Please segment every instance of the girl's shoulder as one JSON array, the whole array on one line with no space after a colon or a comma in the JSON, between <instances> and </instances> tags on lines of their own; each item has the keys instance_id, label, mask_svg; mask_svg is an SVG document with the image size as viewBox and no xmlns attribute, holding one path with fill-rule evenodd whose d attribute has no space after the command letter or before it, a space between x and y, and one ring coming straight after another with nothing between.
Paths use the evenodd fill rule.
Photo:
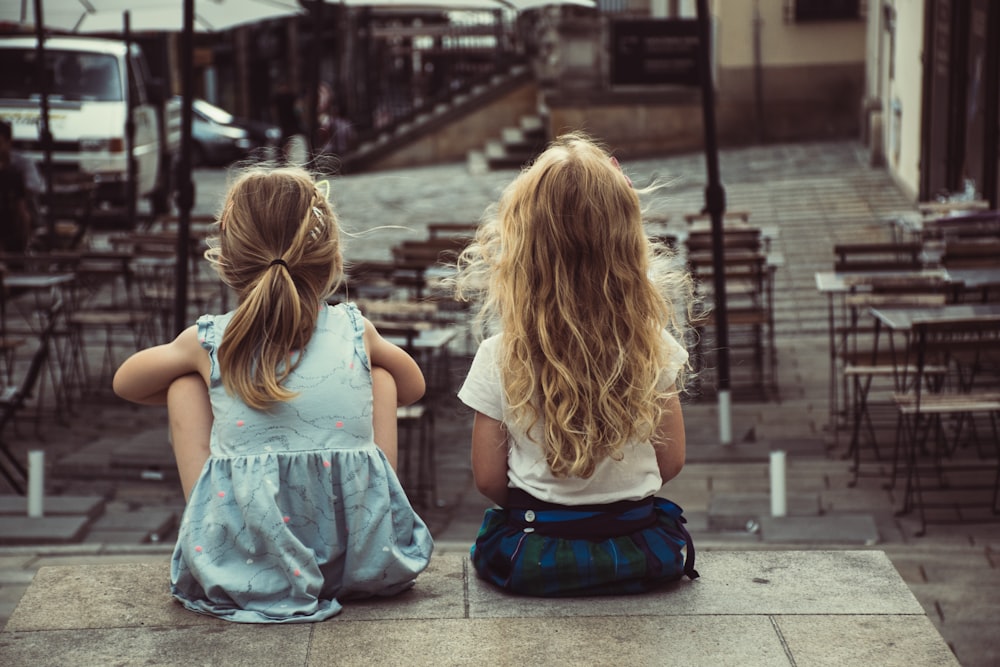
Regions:
<instances>
[{"instance_id":1,"label":"girl's shoulder","mask_svg":"<svg viewBox=\"0 0 1000 667\"><path fill-rule=\"evenodd\" d=\"M198 338L202 346L209 350L217 348L223 333L227 325L233 316L234 311L221 314L206 314L199 317L196 322Z\"/></svg>"}]
</instances>

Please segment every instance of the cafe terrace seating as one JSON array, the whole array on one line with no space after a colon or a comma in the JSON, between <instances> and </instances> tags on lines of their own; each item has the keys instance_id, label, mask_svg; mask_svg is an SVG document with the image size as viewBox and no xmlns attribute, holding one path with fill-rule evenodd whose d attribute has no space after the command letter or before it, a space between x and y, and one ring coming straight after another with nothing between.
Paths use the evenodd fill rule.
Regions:
<instances>
[{"instance_id":1,"label":"cafe terrace seating","mask_svg":"<svg viewBox=\"0 0 1000 667\"><path fill-rule=\"evenodd\" d=\"M920 536L929 522L936 522L933 510L959 508L963 517L972 520L1000 520L1000 361L1000 310L993 314L970 318L914 320L907 353L914 358L912 383L893 396L901 419L894 460L901 462L905 476L902 513L918 510L921 522ZM979 478L971 482L969 475L954 476L962 472L979 474Z\"/></svg>"},{"instance_id":2,"label":"cafe terrace seating","mask_svg":"<svg viewBox=\"0 0 1000 667\"><path fill-rule=\"evenodd\" d=\"M838 431L844 425L850 432L845 457L853 458L854 485L861 474L883 477L888 488L901 487L901 512L919 511L922 533L944 508L959 512L960 520L981 521L1000 519L998 499L1000 432L996 429L1000 407L1000 213L973 202L952 211L945 202L921 205L919 221L909 223L907 234L873 242L837 244L830 272L816 272L817 287L830 298L831 388L831 426Z\"/></svg>"}]
</instances>

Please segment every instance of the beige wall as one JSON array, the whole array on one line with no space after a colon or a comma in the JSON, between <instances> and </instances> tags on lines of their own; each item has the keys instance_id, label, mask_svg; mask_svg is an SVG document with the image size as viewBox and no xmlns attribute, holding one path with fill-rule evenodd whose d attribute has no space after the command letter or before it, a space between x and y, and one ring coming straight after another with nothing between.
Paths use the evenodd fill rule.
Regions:
<instances>
[{"instance_id":1,"label":"beige wall","mask_svg":"<svg viewBox=\"0 0 1000 667\"><path fill-rule=\"evenodd\" d=\"M714 2L717 94L720 139L725 143L855 137L861 135L862 101L865 96L865 56L867 27L864 21L785 22L785 0L728 0ZM755 33L758 29L760 54L755 54Z\"/></svg>"},{"instance_id":2,"label":"beige wall","mask_svg":"<svg viewBox=\"0 0 1000 667\"><path fill-rule=\"evenodd\" d=\"M886 46L882 53L881 69L887 79L883 87L882 108L886 164L893 177L906 192L916 199L919 193L922 102L922 86L923 68L922 61L924 26L923 3L910 0L897 0L893 3L896 12L894 48L894 77L888 78L889 41L885 32Z\"/></svg>"},{"instance_id":3,"label":"beige wall","mask_svg":"<svg viewBox=\"0 0 1000 667\"><path fill-rule=\"evenodd\" d=\"M626 159L700 150L703 144L703 136L700 101L658 103L629 100L615 101L609 100L603 103L574 104L562 105L551 102L549 117L549 136L553 137L568 131L584 131L606 143L619 158Z\"/></svg>"},{"instance_id":4,"label":"beige wall","mask_svg":"<svg viewBox=\"0 0 1000 667\"><path fill-rule=\"evenodd\" d=\"M783 67L816 64L864 63L865 57L865 41L866 27L864 21L833 21L809 23L786 22L784 16L784 0L728 0L714 3L717 22L717 62L719 68L742 68L754 65L754 6L758 5L761 22L761 60L764 65Z\"/></svg>"}]
</instances>

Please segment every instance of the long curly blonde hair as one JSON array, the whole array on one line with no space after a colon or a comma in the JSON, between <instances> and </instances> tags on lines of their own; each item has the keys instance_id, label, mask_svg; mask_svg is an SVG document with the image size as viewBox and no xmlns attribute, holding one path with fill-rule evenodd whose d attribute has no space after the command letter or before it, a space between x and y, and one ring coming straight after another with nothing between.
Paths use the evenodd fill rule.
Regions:
<instances>
[{"instance_id":1,"label":"long curly blonde hair","mask_svg":"<svg viewBox=\"0 0 1000 667\"><path fill-rule=\"evenodd\" d=\"M554 475L588 478L604 458L620 459L624 444L653 438L665 399L679 391L676 385L665 389L659 383L661 371L667 364L663 333L667 329L683 344L686 319L683 314L691 298L691 280L685 271L678 270L671 250L649 241L643 227L639 193L604 149L584 134L572 133L560 137L506 188L494 210L481 224L474 242L459 257L455 282L457 299L481 301L480 324L495 324L501 330L500 354L501 380L512 419L529 434L541 422L545 457Z\"/></svg>"},{"instance_id":2,"label":"long curly blonde hair","mask_svg":"<svg viewBox=\"0 0 1000 667\"><path fill-rule=\"evenodd\" d=\"M265 409L277 402L291 400L296 394L281 385L297 364L312 335L321 305L342 280L343 267L338 220L324 192L318 189L310 173L298 167L272 168L257 166L242 173L229 190L218 225L218 236L210 240L206 255L223 281L237 293L238 305L224 333L218 352L221 378L228 392L239 397L254 409Z\"/></svg>"}]
</instances>

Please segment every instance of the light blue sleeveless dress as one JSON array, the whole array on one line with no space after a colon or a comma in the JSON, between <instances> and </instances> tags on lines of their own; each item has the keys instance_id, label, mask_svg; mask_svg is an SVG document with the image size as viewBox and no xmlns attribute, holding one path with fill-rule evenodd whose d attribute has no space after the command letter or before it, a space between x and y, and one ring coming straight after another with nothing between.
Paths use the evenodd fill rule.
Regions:
<instances>
[{"instance_id":1,"label":"light blue sleeveless dress","mask_svg":"<svg viewBox=\"0 0 1000 667\"><path fill-rule=\"evenodd\" d=\"M391 596L409 588L428 564L433 543L426 525L411 506L398 479L381 450L374 444L372 426L372 387L369 362L363 343L363 320L355 305L321 307L315 332L298 367L284 384L300 395L263 413L227 394L219 376L217 350L232 314L200 317L197 323L201 344L212 356L210 394L214 417L210 456L193 490L183 516L171 566L171 592L187 609L239 622L266 623L322 621L339 612L342 600L372 596Z\"/></svg>"}]
</instances>

